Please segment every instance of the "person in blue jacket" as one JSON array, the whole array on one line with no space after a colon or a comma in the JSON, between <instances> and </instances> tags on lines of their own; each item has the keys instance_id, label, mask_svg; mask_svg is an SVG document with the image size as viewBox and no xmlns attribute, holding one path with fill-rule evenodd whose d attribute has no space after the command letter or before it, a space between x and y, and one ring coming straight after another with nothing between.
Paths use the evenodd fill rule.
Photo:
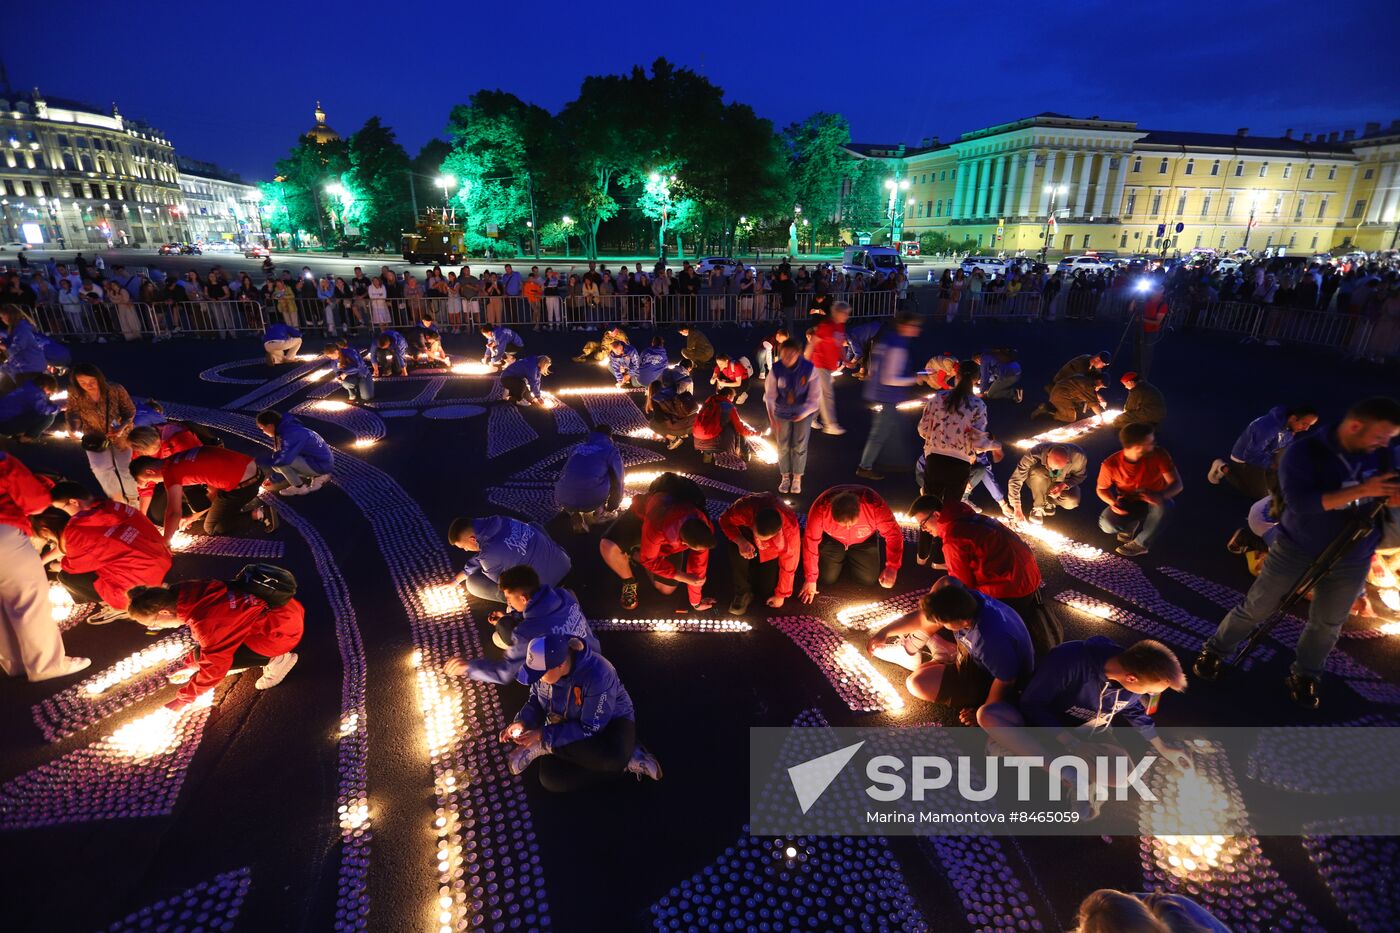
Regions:
<instances>
[{"instance_id":1,"label":"person in blue jacket","mask_svg":"<svg viewBox=\"0 0 1400 933\"><path fill-rule=\"evenodd\" d=\"M659 780L663 774L658 760L637 743L634 706L613 665L579 638L561 634L552 634L529 641L518 679L531 687L528 700L500 735L500 741L514 743L507 757L511 773L520 774L536 759L543 758L538 769L541 786L552 792L569 792L627 774Z\"/></svg>"},{"instance_id":2,"label":"person in blue jacket","mask_svg":"<svg viewBox=\"0 0 1400 933\"><path fill-rule=\"evenodd\" d=\"M663 369L659 379L664 389L676 394L694 394L693 372L694 362L688 358L682 358L680 361Z\"/></svg>"},{"instance_id":3,"label":"person in blue jacket","mask_svg":"<svg viewBox=\"0 0 1400 933\"><path fill-rule=\"evenodd\" d=\"M1255 501L1270 495L1277 485L1277 458L1295 439L1311 430L1320 420L1315 406L1303 404L1290 407L1279 405L1250 423L1235 442L1229 461L1217 458L1213 463L1208 474L1209 483L1218 484L1223 480Z\"/></svg>"},{"instance_id":4,"label":"person in blue jacket","mask_svg":"<svg viewBox=\"0 0 1400 933\"><path fill-rule=\"evenodd\" d=\"M368 365L356 349L334 343L326 343L323 352L325 356L336 364L334 378L346 389L350 403L369 401L374 398L374 382Z\"/></svg>"},{"instance_id":5,"label":"person in blue jacket","mask_svg":"<svg viewBox=\"0 0 1400 933\"><path fill-rule=\"evenodd\" d=\"M844 355L844 368L859 378L865 378L870 354L877 338L889 322L884 319L876 319L847 329L846 334L847 343Z\"/></svg>"},{"instance_id":6,"label":"person in blue jacket","mask_svg":"<svg viewBox=\"0 0 1400 933\"><path fill-rule=\"evenodd\" d=\"M647 383L639 382L640 355L632 346L618 339L611 344L607 359L608 367L614 378L618 387L628 386L639 387Z\"/></svg>"},{"instance_id":7,"label":"person in blue jacket","mask_svg":"<svg viewBox=\"0 0 1400 933\"><path fill-rule=\"evenodd\" d=\"M659 335L652 338L650 345L641 351L639 357L638 379L641 386L649 386L659 378L669 364L669 359L665 344L664 337Z\"/></svg>"},{"instance_id":8,"label":"person in blue jacket","mask_svg":"<svg viewBox=\"0 0 1400 933\"><path fill-rule=\"evenodd\" d=\"M513 683L525 661L526 648L532 639L552 634L560 634L581 639L594 653L601 650L574 594L569 590L542 584L536 571L528 565L517 565L501 573L500 587L508 607L506 612L494 611L487 618L496 630L493 640L506 651L502 660L453 658L444 665L444 672L452 676L467 675L471 680L500 684Z\"/></svg>"},{"instance_id":9,"label":"person in blue jacket","mask_svg":"<svg viewBox=\"0 0 1400 933\"><path fill-rule=\"evenodd\" d=\"M402 376L408 374L408 362L410 350L407 340L396 330L384 330L377 336L371 361L372 375L376 377L397 375Z\"/></svg>"},{"instance_id":10,"label":"person in blue jacket","mask_svg":"<svg viewBox=\"0 0 1400 933\"><path fill-rule=\"evenodd\" d=\"M301 331L281 321L274 321L265 328L263 343L267 364L278 365L296 362L303 340Z\"/></svg>"},{"instance_id":11,"label":"person in blue jacket","mask_svg":"<svg viewBox=\"0 0 1400 933\"><path fill-rule=\"evenodd\" d=\"M523 357L516 360L505 367L501 372L500 384L505 393L504 401L509 402L513 401L524 408L533 405L544 406L544 401L541 385L542 378L549 374L552 363L551 357L542 355Z\"/></svg>"},{"instance_id":12,"label":"person in blue jacket","mask_svg":"<svg viewBox=\"0 0 1400 933\"><path fill-rule=\"evenodd\" d=\"M64 344L43 333L36 332L36 338L43 351L47 366L49 371L56 375L63 375L72 365L72 354L70 349Z\"/></svg>"},{"instance_id":13,"label":"person in blue jacket","mask_svg":"<svg viewBox=\"0 0 1400 933\"><path fill-rule=\"evenodd\" d=\"M581 533L588 530L590 516L597 521L605 521L608 514L619 508L624 495L624 465L619 451L613 441L611 426L598 424L584 440L572 449L556 482L554 491L556 503L570 515L573 529Z\"/></svg>"},{"instance_id":14,"label":"person in blue jacket","mask_svg":"<svg viewBox=\"0 0 1400 933\"><path fill-rule=\"evenodd\" d=\"M450 544L473 554L453 582L465 587L470 594L484 600L501 603L506 601L499 587L502 573L509 568L523 564L533 567L542 581L549 586L557 586L571 569L571 559L550 537L546 531L535 523L526 523L504 516L489 516L478 518L456 518L449 527L447 536Z\"/></svg>"},{"instance_id":15,"label":"person in blue jacket","mask_svg":"<svg viewBox=\"0 0 1400 933\"><path fill-rule=\"evenodd\" d=\"M0 367L0 394L5 393L47 371L48 364L40 338L40 333L20 306L12 304L0 307L0 318L6 327L6 333L2 342L8 358Z\"/></svg>"},{"instance_id":16,"label":"person in blue jacket","mask_svg":"<svg viewBox=\"0 0 1400 933\"><path fill-rule=\"evenodd\" d=\"M52 396L58 392L57 382L52 375L43 372L30 381L0 397L0 435L14 437L22 441L36 440L49 430L64 408L63 404L52 401Z\"/></svg>"},{"instance_id":17,"label":"person in blue jacket","mask_svg":"<svg viewBox=\"0 0 1400 933\"><path fill-rule=\"evenodd\" d=\"M996 348L972 355L973 360L979 363L981 367L980 395L985 400L1009 400L1020 402L1023 397L1023 390L1017 386L1022 374L1022 368L1017 359L1016 350L1008 348Z\"/></svg>"},{"instance_id":18,"label":"person in blue jacket","mask_svg":"<svg viewBox=\"0 0 1400 933\"><path fill-rule=\"evenodd\" d=\"M160 403L151 397L135 401L135 414L133 420L133 428L144 427L155 427L166 423L167 419Z\"/></svg>"},{"instance_id":19,"label":"person in blue jacket","mask_svg":"<svg viewBox=\"0 0 1400 933\"><path fill-rule=\"evenodd\" d=\"M481 325L481 332L486 344L482 362L499 368L509 363L509 357L517 357L524 348L523 339L512 329L503 325L495 325L488 322Z\"/></svg>"},{"instance_id":20,"label":"person in blue jacket","mask_svg":"<svg viewBox=\"0 0 1400 933\"><path fill-rule=\"evenodd\" d=\"M285 486L278 491L285 496L298 496L319 490L328 480L333 467L333 450L321 435L307 427L295 416L268 409L257 414L256 421L263 433L274 439L274 450L271 455L258 458L258 465L280 476Z\"/></svg>"}]
</instances>

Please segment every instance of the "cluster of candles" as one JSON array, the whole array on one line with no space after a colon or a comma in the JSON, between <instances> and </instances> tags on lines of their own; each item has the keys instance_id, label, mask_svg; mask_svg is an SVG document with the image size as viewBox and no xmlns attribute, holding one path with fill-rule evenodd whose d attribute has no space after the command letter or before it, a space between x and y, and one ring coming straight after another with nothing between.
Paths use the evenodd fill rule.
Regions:
<instances>
[{"instance_id":1,"label":"cluster of candles","mask_svg":"<svg viewBox=\"0 0 1400 933\"><path fill-rule=\"evenodd\" d=\"M130 914L109 929L116 931L159 929L164 930L188 929L193 920L196 928L210 930L226 930L234 928L244 900L251 884L250 868L245 867L216 876L212 881L203 882L173 897L163 899Z\"/></svg>"},{"instance_id":2,"label":"cluster of candles","mask_svg":"<svg viewBox=\"0 0 1400 933\"><path fill-rule=\"evenodd\" d=\"M47 741L53 742L77 733L129 707L166 686L166 676L193 646L187 632L178 630L118 662L111 667L46 698L33 707L33 719Z\"/></svg>"},{"instance_id":3,"label":"cluster of candles","mask_svg":"<svg viewBox=\"0 0 1400 933\"><path fill-rule=\"evenodd\" d=\"M843 702L852 710L858 712L882 712L902 710L906 702L888 679L884 677L856 647L839 636L817 618L804 616L770 618L770 624L791 639L815 664L835 689Z\"/></svg>"},{"instance_id":4,"label":"cluster of candles","mask_svg":"<svg viewBox=\"0 0 1400 933\"><path fill-rule=\"evenodd\" d=\"M1113 424L1122 414L1122 410L1106 409L1099 415L1094 415L1054 428L1015 442L1015 446L1021 449L1029 449L1043 442L1068 443L1082 437L1104 426Z\"/></svg>"},{"instance_id":5,"label":"cluster of candles","mask_svg":"<svg viewBox=\"0 0 1400 933\"><path fill-rule=\"evenodd\" d=\"M525 420L516 405L499 405L491 408L488 418L487 433L487 458L494 458L538 439L539 435Z\"/></svg>"},{"instance_id":6,"label":"cluster of candles","mask_svg":"<svg viewBox=\"0 0 1400 933\"><path fill-rule=\"evenodd\" d=\"M752 626L747 622L735 619L702 619L686 617L678 617L666 619L618 618L589 620L592 631L619 631L673 633L746 633L752 631Z\"/></svg>"},{"instance_id":7,"label":"cluster of candles","mask_svg":"<svg viewBox=\"0 0 1400 933\"><path fill-rule=\"evenodd\" d=\"M498 371L487 363L473 362L461 362L451 365L450 370L453 374L463 376L476 376L493 375Z\"/></svg>"},{"instance_id":8,"label":"cluster of candles","mask_svg":"<svg viewBox=\"0 0 1400 933\"><path fill-rule=\"evenodd\" d=\"M49 598L51 606L51 613L53 620L61 625L71 618L76 610L76 605L70 593L59 582L55 581L49 584Z\"/></svg>"},{"instance_id":9,"label":"cluster of candles","mask_svg":"<svg viewBox=\"0 0 1400 933\"><path fill-rule=\"evenodd\" d=\"M424 615L429 618L440 618L460 615L469 609L462 587L452 583L426 586L422 588L419 593Z\"/></svg>"},{"instance_id":10,"label":"cluster of candles","mask_svg":"<svg viewBox=\"0 0 1400 933\"><path fill-rule=\"evenodd\" d=\"M920 839L920 846L939 862L940 872L954 888L965 912L963 917L972 928L979 930L1041 930L1047 928L1038 916L1027 891L1018 878L1000 838L988 836L934 835Z\"/></svg>"},{"instance_id":11,"label":"cluster of candles","mask_svg":"<svg viewBox=\"0 0 1400 933\"><path fill-rule=\"evenodd\" d=\"M183 531L176 531L169 544L171 551L209 556L221 556L268 560L281 559L286 549L282 542L268 539L256 539L211 535L193 535Z\"/></svg>"},{"instance_id":12,"label":"cluster of candles","mask_svg":"<svg viewBox=\"0 0 1400 933\"><path fill-rule=\"evenodd\" d=\"M1386 835L1355 836L1330 834L1305 836L1303 841L1305 849L1339 907L1353 925L1360 930L1380 930L1392 927L1400 913L1400 903L1394 885L1377 881L1393 877L1394 867L1400 863L1400 836L1392 822ZM1331 830L1328 825L1320 825L1318 830Z\"/></svg>"}]
</instances>

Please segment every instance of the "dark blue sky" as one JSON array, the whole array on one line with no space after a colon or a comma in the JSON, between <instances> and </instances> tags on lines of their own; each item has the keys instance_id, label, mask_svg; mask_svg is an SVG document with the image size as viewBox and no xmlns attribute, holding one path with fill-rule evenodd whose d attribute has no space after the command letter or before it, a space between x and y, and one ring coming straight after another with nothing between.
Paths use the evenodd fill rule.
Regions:
<instances>
[{"instance_id":1,"label":"dark blue sky","mask_svg":"<svg viewBox=\"0 0 1400 933\"><path fill-rule=\"evenodd\" d=\"M1400 25L1400 3L1390 0L1107 2L1103 0L982 5L966 3L740 2L721 0L696 4L539 2L513 6L349 0L332 5L298 2L229 3L204 0L144 6L124 22L119 3L31 3L10 11L3 59L12 85L103 104L116 100L124 112L166 130L183 155L216 162L249 178L270 177L274 163L311 124L315 100L321 99L332 126L346 136L378 113L412 153L444 128L449 108L480 88L502 88L554 111L573 98L584 75L619 72L662 56L700 72L780 127L820 109L844 113L858 141L908 142L936 134L947 142L959 133L1047 110L1136 121L1143 128L1233 132L1242 125L1261 135L1354 128L1400 118L1400 67L1393 49Z\"/></svg>"}]
</instances>

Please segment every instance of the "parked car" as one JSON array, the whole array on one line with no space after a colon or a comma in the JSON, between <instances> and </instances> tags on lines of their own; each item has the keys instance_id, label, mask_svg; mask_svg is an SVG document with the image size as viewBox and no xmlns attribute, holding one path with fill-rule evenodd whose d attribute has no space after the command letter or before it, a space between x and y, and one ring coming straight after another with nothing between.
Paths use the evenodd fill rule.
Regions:
<instances>
[{"instance_id":1,"label":"parked car","mask_svg":"<svg viewBox=\"0 0 1400 933\"><path fill-rule=\"evenodd\" d=\"M849 276L872 276L877 272L888 274L896 270L903 263L897 249L880 246L847 246L843 252L842 271Z\"/></svg>"},{"instance_id":2,"label":"parked car","mask_svg":"<svg viewBox=\"0 0 1400 933\"><path fill-rule=\"evenodd\" d=\"M754 266L746 266L738 260L728 257L717 257L713 256L699 259L696 266L696 271L699 275L706 276L714 269L720 269L726 277L736 274L740 269L746 268L754 272Z\"/></svg>"},{"instance_id":3,"label":"parked car","mask_svg":"<svg viewBox=\"0 0 1400 933\"><path fill-rule=\"evenodd\" d=\"M181 244L177 243L164 243L158 249L159 255L179 255L182 249Z\"/></svg>"},{"instance_id":4,"label":"parked car","mask_svg":"<svg viewBox=\"0 0 1400 933\"><path fill-rule=\"evenodd\" d=\"M981 269L984 275L989 277L1000 276L1005 277L1008 271L1007 262L997 257L978 255L966 257L959 266L965 275L971 275L975 269Z\"/></svg>"},{"instance_id":5,"label":"parked car","mask_svg":"<svg viewBox=\"0 0 1400 933\"><path fill-rule=\"evenodd\" d=\"M245 244L242 251L245 258L267 258L271 256L271 251L265 246L258 244Z\"/></svg>"},{"instance_id":6,"label":"parked car","mask_svg":"<svg viewBox=\"0 0 1400 933\"><path fill-rule=\"evenodd\" d=\"M1069 256L1062 259L1057 266L1057 271L1063 273L1067 276L1071 276L1075 273L1081 271L1092 273L1108 272L1114 268L1112 263L1096 254L1087 254L1078 256Z\"/></svg>"},{"instance_id":7,"label":"parked car","mask_svg":"<svg viewBox=\"0 0 1400 933\"><path fill-rule=\"evenodd\" d=\"M1214 271L1224 273L1232 273L1239 270L1243 264L1239 260L1231 257L1227 257L1218 261L1214 267Z\"/></svg>"}]
</instances>

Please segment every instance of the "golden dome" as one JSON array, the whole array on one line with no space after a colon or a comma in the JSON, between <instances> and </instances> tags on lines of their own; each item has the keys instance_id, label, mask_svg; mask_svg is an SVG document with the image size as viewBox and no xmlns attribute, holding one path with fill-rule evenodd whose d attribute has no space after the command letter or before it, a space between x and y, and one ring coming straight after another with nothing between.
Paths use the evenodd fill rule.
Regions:
<instances>
[{"instance_id":1,"label":"golden dome","mask_svg":"<svg viewBox=\"0 0 1400 933\"><path fill-rule=\"evenodd\" d=\"M314 126L305 134L318 144L323 144L341 139L338 133L326 124L326 116L318 100L314 114L316 122Z\"/></svg>"}]
</instances>

